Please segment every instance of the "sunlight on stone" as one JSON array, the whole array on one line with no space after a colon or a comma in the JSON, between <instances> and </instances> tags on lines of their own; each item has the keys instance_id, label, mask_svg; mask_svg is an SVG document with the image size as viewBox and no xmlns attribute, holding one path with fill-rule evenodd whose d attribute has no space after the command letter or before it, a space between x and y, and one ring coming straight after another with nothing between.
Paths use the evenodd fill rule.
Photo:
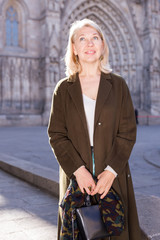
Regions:
<instances>
[{"instance_id":1,"label":"sunlight on stone","mask_svg":"<svg viewBox=\"0 0 160 240\"><path fill-rule=\"evenodd\" d=\"M8 202L6 198L0 195L0 207L1 207L5 206Z\"/></svg>"}]
</instances>

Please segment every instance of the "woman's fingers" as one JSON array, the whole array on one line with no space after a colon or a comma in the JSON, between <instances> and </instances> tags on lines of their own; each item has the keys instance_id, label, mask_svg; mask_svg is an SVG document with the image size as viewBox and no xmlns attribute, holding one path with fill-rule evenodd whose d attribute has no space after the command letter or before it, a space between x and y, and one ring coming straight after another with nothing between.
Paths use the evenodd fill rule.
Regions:
<instances>
[{"instance_id":1,"label":"woman's fingers","mask_svg":"<svg viewBox=\"0 0 160 240\"><path fill-rule=\"evenodd\" d=\"M76 177L77 182L80 189L82 193L84 193L84 189L90 196L92 190L95 188L95 183L93 179L91 174L90 173L85 167L80 167L82 168L77 169L75 173L74 174Z\"/></svg>"},{"instance_id":2,"label":"woman's fingers","mask_svg":"<svg viewBox=\"0 0 160 240\"><path fill-rule=\"evenodd\" d=\"M80 189L83 194L84 194L84 190L83 187L81 187L79 186Z\"/></svg>"},{"instance_id":3,"label":"woman's fingers","mask_svg":"<svg viewBox=\"0 0 160 240\"><path fill-rule=\"evenodd\" d=\"M92 182L90 186L90 190L91 192L94 191L94 190L96 186L94 179L92 177Z\"/></svg>"},{"instance_id":4,"label":"woman's fingers","mask_svg":"<svg viewBox=\"0 0 160 240\"><path fill-rule=\"evenodd\" d=\"M100 198L103 199L107 194L109 190L109 189L106 188L106 189L103 193Z\"/></svg>"},{"instance_id":5,"label":"woman's fingers","mask_svg":"<svg viewBox=\"0 0 160 240\"><path fill-rule=\"evenodd\" d=\"M103 173L102 171L102 173L98 175L97 179L99 180Z\"/></svg>"},{"instance_id":6,"label":"woman's fingers","mask_svg":"<svg viewBox=\"0 0 160 240\"><path fill-rule=\"evenodd\" d=\"M88 195L89 194L90 196L91 192L90 189L87 187L85 189Z\"/></svg>"},{"instance_id":7,"label":"woman's fingers","mask_svg":"<svg viewBox=\"0 0 160 240\"><path fill-rule=\"evenodd\" d=\"M98 182L96 186L94 189L91 194L92 195L94 195L101 192L100 191L101 186Z\"/></svg>"},{"instance_id":8,"label":"woman's fingers","mask_svg":"<svg viewBox=\"0 0 160 240\"><path fill-rule=\"evenodd\" d=\"M112 185L115 178L115 175L111 172L107 170L104 171L100 174L99 174L97 178L98 178L98 181L96 186L93 192L92 191L92 195L98 194L96 193L102 194L101 197L101 198L105 198L104 197L108 192Z\"/></svg>"},{"instance_id":9,"label":"woman's fingers","mask_svg":"<svg viewBox=\"0 0 160 240\"><path fill-rule=\"evenodd\" d=\"M83 185L79 186L82 193L84 193L84 189L87 193L87 194L91 195L91 194L93 190L91 190L95 188L94 187L95 184L91 186L90 184L88 187L84 187ZM78 183L78 182L77 181L77 183Z\"/></svg>"},{"instance_id":10,"label":"woman's fingers","mask_svg":"<svg viewBox=\"0 0 160 240\"><path fill-rule=\"evenodd\" d=\"M91 178L89 182L87 182L87 187L86 185L85 190L90 196L95 187L96 186L94 181L91 175Z\"/></svg>"},{"instance_id":11,"label":"woman's fingers","mask_svg":"<svg viewBox=\"0 0 160 240\"><path fill-rule=\"evenodd\" d=\"M115 176L113 173L107 170L103 171L102 173L97 176L98 180L97 185L96 185L92 176L88 170L84 167L80 167L82 168L77 169L75 173L73 174L75 174L78 185L79 186L82 193L87 192L87 194L92 195L94 195L98 193L101 194L101 198L105 198L104 197L108 192L114 180Z\"/></svg>"}]
</instances>

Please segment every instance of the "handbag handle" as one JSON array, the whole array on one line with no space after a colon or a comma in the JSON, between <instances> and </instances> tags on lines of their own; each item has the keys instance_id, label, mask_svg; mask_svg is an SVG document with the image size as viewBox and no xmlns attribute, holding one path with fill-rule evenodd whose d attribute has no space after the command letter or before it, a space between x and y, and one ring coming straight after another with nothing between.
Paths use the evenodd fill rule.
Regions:
<instances>
[{"instance_id":1,"label":"handbag handle","mask_svg":"<svg viewBox=\"0 0 160 240\"><path fill-rule=\"evenodd\" d=\"M91 203L91 199L90 195L87 194L85 198L84 206L85 205L87 207L93 205Z\"/></svg>"}]
</instances>

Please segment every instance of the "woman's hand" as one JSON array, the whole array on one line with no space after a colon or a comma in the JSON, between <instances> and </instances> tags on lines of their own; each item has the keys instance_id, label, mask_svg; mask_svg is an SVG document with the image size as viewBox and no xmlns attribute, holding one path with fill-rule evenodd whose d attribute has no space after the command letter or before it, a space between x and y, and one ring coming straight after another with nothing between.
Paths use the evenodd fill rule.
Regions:
<instances>
[{"instance_id":1,"label":"woman's hand","mask_svg":"<svg viewBox=\"0 0 160 240\"><path fill-rule=\"evenodd\" d=\"M92 176L88 170L84 167L81 167L77 169L74 173L75 176L79 187L82 193L84 193L84 190L90 195L92 191L93 191L95 187L95 183L93 178L92 177Z\"/></svg>"},{"instance_id":2,"label":"woman's hand","mask_svg":"<svg viewBox=\"0 0 160 240\"><path fill-rule=\"evenodd\" d=\"M99 174L97 178L98 178L98 181L96 186L94 190L95 191L92 191L91 195L94 195L98 193L101 194L101 197L99 198L103 199L106 195L111 187L115 178L115 175L111 172L107 170L104 171L100 174Z\"/></svg>"}]
</instances>

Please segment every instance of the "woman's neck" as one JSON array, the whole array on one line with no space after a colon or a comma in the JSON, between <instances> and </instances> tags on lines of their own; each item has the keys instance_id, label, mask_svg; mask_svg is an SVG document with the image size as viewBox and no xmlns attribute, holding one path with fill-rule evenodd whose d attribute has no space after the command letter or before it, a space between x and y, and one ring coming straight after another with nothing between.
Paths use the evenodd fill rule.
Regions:
<instances>
[{"instance_id":1,"label":"woman's neck","mask_svg":"<svg viewBox=\"0 0 160 240\"><path fill-rule=\"evenodd\" d=\"M87 78L89 79L94 77L95 78L96 76L100 76L101 73L98 66L96 64L96 66L93 64L84 64L86 65L82 66L82 70L79 74L80 77L83 78Z\"/></svg>"}]
</instances>

